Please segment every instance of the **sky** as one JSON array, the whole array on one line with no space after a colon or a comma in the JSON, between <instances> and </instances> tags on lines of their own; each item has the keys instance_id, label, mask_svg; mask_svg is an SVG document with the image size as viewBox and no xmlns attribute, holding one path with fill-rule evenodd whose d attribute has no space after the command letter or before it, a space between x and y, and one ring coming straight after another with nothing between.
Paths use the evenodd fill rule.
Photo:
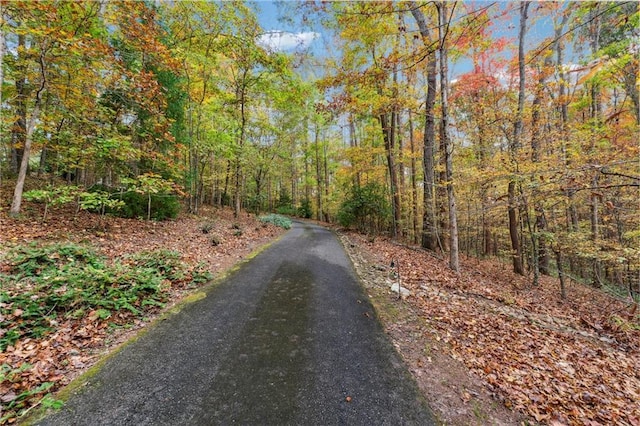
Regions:
<instances>
[{"instance_id":1,"label":"sky","mask_svg":"<svg viewBox=\"0 0 640 426\"><path fill-rule=\"evenodd\" d=\"M330 40L327 40L328 34L319 23L306 23L305 28L294 22L299 16L283 18L283 9L293 9L298 1L290 1L258 0L253 2L259 21L265 32L260 38L260 44L273 51L283 51L291 53L308 51L315 55L324 56L330 54ZM528 30L526 39L528 46L539 45L544 38L550 37L553 33L553 23L546 19L533 20L535 12L530 10L530 26ZM519 16L516 9L506 20L499 23L492 29L495 37L503 37L513 42L512 49L507 48L505 55L510 55L515 51L518 32ZM471 70L471 62L462 58L455 62L450 64L450 70L453 78ZM476 1L473 5L477 8L493 3L488 1ZM506 6L509 2L501 1L501 6ZM498 13L494 8L494 13Z\"/></svg>"},{"instance_id":2,"label":"sky","mask_svg":"<svg viewBox=\"0 0 640 426\"><path fill-rule=\"evenodd\" d=\"M323 76L326 71L322 65L323 59L333 54L331 37L329 31L325 30L320 23L307 21L302 26L299 11L295 11L295 7L299 0L254 0L252 4L256 10L258 19L265 32L260 38L260 43L271 51L283 51L289 53L308 53L316 57L319 61L306 61L307 65L306 71L317 77ZM513 58L517 51L517 43L520 18L518 8L514 7L505 18L493 20L491 31L494 38L505 38L508 42L500 56L506 59ZM531 51L542 44L543 40L552 38L554 32L552 19L544 18L535 10L544 3L534 1L530 6L527 32L525 40L525 50ZM449 62L449 77L453 82L462 75L471 71L473 67L471 58L463 56ZM466 5L473 3L473 9L477 10L489 5L498 4L490 9L493 16L499 15L510 5L514 5L515 1L493 1L477 0L460 2L457 7L462 8ZM566 45L565 57L571 68L574 61L572 45ZM506 85L507 69L496 76ZM570 7L571 2L563 2Z\"/></svg>"},{"instance_id":3,"label":"sky","mask_svg":"<svg viewBox=\"0 0 640 426\"><path fill-rule=\"evenodd\" d=\"M265 32L260 38L259 42L272 50L289 52L299 50L305 50L312 46L316 40L320 40L321 34L319 31L313 31L309 29L302 29L288 19L281 19L281 14L280 10L283 6L269 0L253 2L258 11L257 15L260 23ZM296 2L289 2L290 7Z\"/></svg>"}]
</instances>

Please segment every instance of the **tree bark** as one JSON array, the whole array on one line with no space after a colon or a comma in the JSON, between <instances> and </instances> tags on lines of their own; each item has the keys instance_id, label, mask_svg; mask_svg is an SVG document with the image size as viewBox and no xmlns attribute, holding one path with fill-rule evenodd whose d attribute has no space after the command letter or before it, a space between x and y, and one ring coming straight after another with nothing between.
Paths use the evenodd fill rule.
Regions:
<instances>
[{"instance_id":1,"label":"tree bark","mask_svg":"<svg viewBox=\"0 0 640 426\"><path fill-rule=\"evenodd\" d=\"M30 117L27 123L24 150L22 157L17 180L10 210L10 215L15 217L20 214L21 204L25 181L27 173L32 142L33 133L35 129L36 123L39 118L42 98L47 83L46 74L45 53L46 51L44 46L42 46L39 58L40 71L41 75L41 80L40 85L36 93L34 106Z\"/></svg>"},{"instance_id":2,"label":"tree bark","mask_svg":"<svg viewBox=\"0 0 640 426\"><path fill-rule=\"evenodd\" d=\"M542 238L538 235L545 233L547 224L543 200L540 197L539 192L536 188L537 182L537 177L534 170L533 180L534 180L532 195L535 213L535 227L531 237L532 239L532 255L535 259L532 263L534 266L534 285L538 285L537 274L549 275L549 258L546 241L544 235ZM540 136L543 132L543 128L538 128L541 120L541 109L543 93L543 89L546 83L545 72L545 68L551 65L551 60L549 56L545 61L539 77L532 106L531 126L532 130L531 137L531 157L532 163L536 164L540 163L541 147L541 141Z\"/></svg>"},{"instance_id":3,"label":"tree bark","mask_svg":"<svg viewBox=\"0 0 640 426\"><path fill-rule=\"evenodd\" d=\"M453 183L453 145L449 133L448 98L448 63L446 41L448 27L449 23L447 15L447 5L444 1L438 4L439 20L440 60L440 85L442 117L442 133L445 161L447 197L449 210L449 265L452 270L458 272L460 268L459 263L459 255L457 213L455 193Z\"/></svg>"},{"instance_id":4,"label":"tree bark","mask_svg":"<svg viewBox=\"0 0 640 426\"><path fill-rule=\"evenodd\" d=\"M525 98L525 60L524 43L526 31L526 25L529 2L525 1L520 3L520 20L519 39L518 58L519 80L519 89L517 115L514 125L514 132L510 148L513 164L514 162L514 173L518 173L517 161L516 157L521 145L521 138L523 130L523 113ZM514 272L524 276L524 270L522 256L522 250L519 237L517 212L518 206L516 194L516 181L514 177L508 184L508 209L509 231L512 249L513 267Z\"/></svg>"},{"instance_id":5,"label":"tree bark","mask_svg":"<svg viewBox=\"0 0 640 426\"><path fill-rule=\"evenodd\" d=\"M240 120L241 121L240 132L238 140L238 150L236 158L234 182L234 217L239 217L241 209L241 197L242 199L241 188L243 179L242 174L242 157L243 153L245 136L247 119L246 118L246 101L245 84L248 72L246 69L243 74L243 78L241 81L241 87L239 88Z\"/></svg>"},{"instance_id":6,"label":"tree bark","mask_svg":"<svg viewBox=\"0 0 640 426\"><path fill-rule=\"evenodd\" d=\"M392 199L393 218L391 234L394 239L399 236L398 228L400 221L401 214L397 172L395 160L395 125L396 123L394 111L391 114L385 113L380 114L378 118L381 124L386 154L387 164L389 174Z\"/></svg>"},{"instance_id":7,"label":"tree bark","mask_svg":"<svg viewBox=\"0 0 640 426\"><path fill-rule=\"evenodd\" d=\"M412 217L413 243L417 245L419 235L418 231L419 227L418 218L418 203L417 180L417 171L415 155L415 145L413 119L411 111L409 109L408 114L409 135L411 156L411 171Z\"/></svg>"},{"instance_id":8,"label":"tree bark","mask_svg":"<svg viewBox=\"0 0 640 426\"><path fill-rule=\"evenodd\" d=\"M11 152L11 158L10 169L12 174L18 174L21 166L24 151L26 143L27 125L27 113L26 100L27 96L26 73L26 67L23 63L26 59L24 56L26 38L21 33L18 37L18 55L19 65L16 67L20 74L16 79L15 83L16 93L16 118L12 129Z\"/></svg>"},{"instance_id":9,"label":"tree bark","mask_svg":"<svg viewBox=\"0 0 640 426\"><path fill-rule=\"evenodd\" d=\"M322 188L322 179L320 155L319 150L320 129L318 124L316 124L315 129L315 135L314 139L315 145L315 152L316 174L316 178L317 188L316 193L317 213L316 217L318 221L322 221L323 208L322 197L323 193Z\"/></svg>"},{"instance_id":10,"label":"tree bark","mask_svg":"<svg viewBox=\"0 0 640 426\"><path fill-rule=\"evenodd\" d=\"M434 251L437 249L437 240L435 204L435 173L434 169L435 135L435 123L434 110L436 94L436 72L437 58L425 17L415 1L409 1L408 5L417 24L425 47L428 51L426 68L427 76L427 91L425 105L425 123L423 155L424 186L423 190L424 198L423 202L424 206L421 244L423 248Z\"/></svg>"}]
</instances>

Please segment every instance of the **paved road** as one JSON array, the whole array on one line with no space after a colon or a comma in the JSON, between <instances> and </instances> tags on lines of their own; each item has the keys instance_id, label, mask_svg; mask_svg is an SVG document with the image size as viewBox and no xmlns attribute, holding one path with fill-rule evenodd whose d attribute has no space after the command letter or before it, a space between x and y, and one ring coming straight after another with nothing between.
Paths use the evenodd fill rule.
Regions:
<instances>
[{"instance_id":1,"label":"paved road","mask_svg":"<svg viewBox=\"0 0 640 426\"><path fill-rule=\"evenodd\" d=\"M58 412L40 421L41 425L211 425L221 424L300 425L368 425L435 424L429 409L418 393L415 385L385 336L341 246L333 233L319 226L295 223L294 227L280 240L207 292L207 297L188 305L178 313L157 324L145 335L119 352Z\"/></svg>"}]
</instances>

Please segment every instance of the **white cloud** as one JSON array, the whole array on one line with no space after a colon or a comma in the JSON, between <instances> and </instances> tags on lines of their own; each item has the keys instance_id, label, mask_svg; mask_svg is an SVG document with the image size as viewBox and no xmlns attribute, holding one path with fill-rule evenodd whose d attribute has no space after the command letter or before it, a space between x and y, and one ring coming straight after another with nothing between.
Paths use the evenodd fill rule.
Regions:
<instances>
[{"instance_id":1,"label":"white cloud","mask_svg":"<svg viewBox=\"0 0 640 426\"><path fill-rule=\"evenodd\" d=\"M320 36L320 34L315 32L304 32L294 33L283 31L276 31L270 31L258 37L258 43L269 50L276 51L284 51L299 48L307 48L314 40Z\"/></svg>"}]
</instances>

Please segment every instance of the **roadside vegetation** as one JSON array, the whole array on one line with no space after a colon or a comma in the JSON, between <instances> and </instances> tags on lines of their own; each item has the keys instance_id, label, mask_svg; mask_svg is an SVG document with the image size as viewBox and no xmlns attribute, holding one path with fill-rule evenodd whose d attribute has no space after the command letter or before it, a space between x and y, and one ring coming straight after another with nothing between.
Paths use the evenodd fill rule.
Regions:
<instances>
[{"instance_id":1,"label":"roadside vegetation","mask_svg":"<svg viewBox=\"0 0 640 426\"><path fill-rule=\"evenodd\" d=\"M0 1L0 323L0 403L7 423L65 382L68 372L83 367L114 327L136 325L174 298L166 294L200 280L199 261L215 273L253 245L291 226L287 216L311 218L365 233L368 244L390 236L397 243L418 245L432 257L446 259L450 270L421 268L406 258L399 273L422 286L445 282L440 292L423 299L425 306L448 294L441 304L420 313L444 320L428 326L443 327L438 336L508 403L542 422L640 424L637 341L640 294L640 175L638 171L640 119L639 3L630 1L500 2L380 2L366 1L246 2L59 1ZM528 368L519 363L504 374L477 351L480 343L478 327L496 324L514 307L528 321L486 330L509 351L515 347L534 359ZM550 344L582 350L552 331L535 332L541 319L532 315L549 315L556 323L589 333L611 348L586 351L574 360L562 349L550 349ZM312 38L286 52L271 43L277 35L260 27L259 7L277 7L283 18ZM557 366L593 387L561 386ZM485 280L461 280L467 274L481 274L491 268L502 289ZM491 314L467 310L488 298L500 306ZM334 40L332 51L313 57L324 37ZM532 344L510 340L533 333ZM461 291L467 304L456 306Z\"/></svg>"},{"instance_id":2,"label":"roadside vegetation","mask_svg":"<svg viewBox=\"0 0 640 426\"><path fill-rule=\"evenodd\" d=\"M291 220L287 217L277 214L272 214L268 215L262 216L258 219L264 223L269 223L287 230L291 228L291 224L292 224Z\"/></svg>"},{"instance_id":3,"label":"roadside vegetation","mask_svg":"<svg viewBox=\"0 0 640 426\"><path fill-rule=\"evenodd\" d=\"M578 425L594 424L638 425L640 420L640 316L635 303L573 281L567 283L567 300L560 297L558 278L543 277L537 287L530 286L528 279L511 271L506 263L490 259L462 258L463 273L454 274L445 260L417 247L399 244L384 237L372 238L351 231L342 235L344 245L350 255L388 332L441 421L454 425L520 424ZM399 299L395 285L399 284L410 295Z\"/></svg>"},{"instance_id":4,"label":"roadside vegetation","mask_svg":"<svg viewBox=\"0 0 640 426\"><path fill-rule=\"evenodd\" d=\"M140 317L165 304L171 286L187 283L194 285L211 280L212 275L200 265L190 267L183 263L178 252L166 250L157 250L116 258L109 262L105 256L97 254L93 246L70 243L56 243L44 244L32 243L14 247L3 259L5 266L0 278L0 325L4 333L0 340L0 351L4 351L21 339L44 337L55 329L55 325L67 318L84 318L106 320L114 317L121 321L129 321L131 317Z\"/></svg>"},{"instance_id":5,"label":"roadside vegetation","mask_svg":"<svg viewBox=\"0 0 640 426\"><path fill-rule=\"evenodd\" d=\"M35 198L26 202L24 214L18 219L9 218L6 210L0 209L0 369L0 424L12 424L35 407L55 407L62 404L52 395L74 377L88 368L129 333L140 329L178 301L239 260L259 244L264 243L281 232L273 224L260 222L255 216L246 214L234 219L232 210L203 208L200 215L180 214L176 219L159 222L138 218L119 218L110 213L78 211L72 196L69 202L47 204ZM138 205L147 205L145 196Z\"/></svg>"}]
</instances>

